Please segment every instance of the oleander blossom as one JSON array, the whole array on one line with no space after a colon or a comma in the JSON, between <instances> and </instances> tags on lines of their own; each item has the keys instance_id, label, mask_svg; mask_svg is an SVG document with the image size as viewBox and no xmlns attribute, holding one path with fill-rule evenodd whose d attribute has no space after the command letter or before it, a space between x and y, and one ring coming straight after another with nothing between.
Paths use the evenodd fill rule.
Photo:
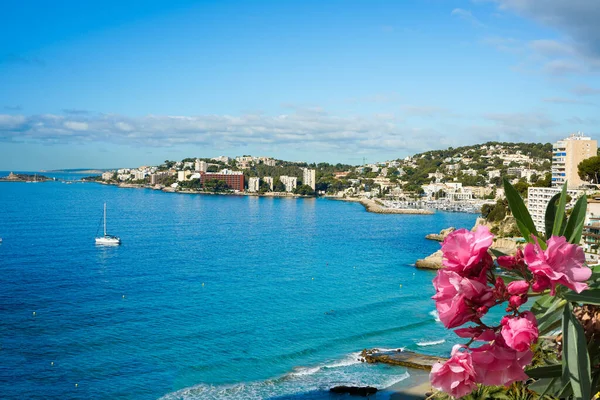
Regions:
<instances>
[{"instance_id":1,"label":"oleander blossom","mask_svg":"<svg viewBox=\"0 0 600 400\"><path fill-rule=\"evenodd\" d=\"M473 366L477 372L476 377L476 382L486 385L503 385L508 386L514 382L527 380L528 378L523 369L532 362L533 354L530 349L523 351L517 351L507 346L501 335L497 335L495 340L480 347L471 349Z\"/></svg>"},{"instance_id":2,"label":"oleander blossom","mask_svg":"<svg viewBox=\"0 0 600 400\"><path fill-rule=\"evenodd\" d=\"M502 327L501 334L507 346L517 351L522 352L528 350L533 343L537 341L538 337L538 332L537 321L532 312L528 311L521 314L521 317L505 317L502 321Z\"/></svg>"},{"instance_id":3,"label":"oleander blossom","mask_svg":"<svg viewBox=\"0 0 600 400\"><path fill-rule=\"evenodd\" d=\"M494 263L491 257L487 252L493 241L493 235L487 226L479 225L474 232L464 229L460 229L453 232L446 237L442 245L443 260L442 262L446 269L456 272L463 276L479 276L481 271L486 269Z\"/></svg>"},{"instance_id":4,"label":"oleander blossom","mask_svg":"<svg viewBox=\"0 0 600 400\"><path fill-rule=\"evenodd\" d=\"M529 269L534 275L536 279L541 284L534 284L534 290L538 290L546 286L549 280L551 291L551 296L555 294L557 285L561 284L579 293L588 288L588 285L584 282L588 280L592 273L591 269L585 266L585 256L582 248L574 244L568 243L565 237L553 236L547 242L547 249L544 251L537 242L527 244L524 251L524 257Z\"/></svg>"},{"instance_id":5,"label":"oleander blossom","mask_svg":"<svg viewBox=\"0 0 600 400\"><path fill-rule=\"evenodd\" d=\"M491 287L488 287L485 282L485 275L482 281L463 277L453 271L443 269L438 271L436 278L434 278L433 283L437 293L432 297L436 302L436 307L440 320L446 328L453 328L462 325L467 322L478 320L487 312L488 308L495 304L494 294Z\"/></svg>"},{"instance_id":6,"label":"oleander blossom","mask_svg":"<svg viewBox=\"0 0 600 400\"><path fill-rule=\"evenodd\" d=\"M473 366L471 354L467 351L461 352L462 345L455 345L452 350L450 359L443 363L437 363L433 365L430 375L430 380L433 387L450 394L456 398L465 396L473 391L477 387L475 382L476 372Z\"/></svg>"}]
</instances>

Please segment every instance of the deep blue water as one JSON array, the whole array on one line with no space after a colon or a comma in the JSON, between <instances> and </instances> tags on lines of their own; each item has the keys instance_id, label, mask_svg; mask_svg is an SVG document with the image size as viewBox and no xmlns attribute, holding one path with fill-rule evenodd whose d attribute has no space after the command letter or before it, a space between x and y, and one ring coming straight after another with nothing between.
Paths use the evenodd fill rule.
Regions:
<instances>
[{"instance_id":1,"label":"deep blue water","mask_svg":"<svg viewBox=\"0 0 600 400\"><path fill-rule=\"evenodd\" d=\"M440 213L431 216L370 214L358 204L321 199L277 199L245 197L171 194L148 190L124 189L95 183L0 183L0 353L0 391L2 399L55 398L154 399L158 398L229 399L287 398L296 394L304 398L337 384L369 384L382 388L407 377L405 369L356 363L356 352L370 347L405 348L441 355L450 349L455 338L432 315L432 272L416 270L411 264L439 248L439 244L424 239L424 235L449 226L472 227L476 215ZM97 247L94 242L105 201L108 205L108 232L122 237L121 247ZM446 339L445 343L422 346Z\"/></svg>"}]
</instances>

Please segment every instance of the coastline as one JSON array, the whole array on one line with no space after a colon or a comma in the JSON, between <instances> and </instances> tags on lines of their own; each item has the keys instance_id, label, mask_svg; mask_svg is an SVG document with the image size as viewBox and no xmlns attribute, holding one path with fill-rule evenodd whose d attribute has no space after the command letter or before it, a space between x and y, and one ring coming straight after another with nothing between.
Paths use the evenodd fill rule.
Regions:
<instances>
[{"instance_id":1,"label":"coastline","mask_svg":"<svg viewBox=\"0 0 600 400\"><path fill-rule=\"evenodd\" d=\"M398 214L429 215L433 215L434 211L423 209L411 209L407 208L403 209L387 208L379 204L376 200L364 198L343 198L331 196L324 196L325 198L334 200L351 202L355 202L359 203L365 207L366 211L374 213L383 214Z\"/></svg>"}]
</instances>

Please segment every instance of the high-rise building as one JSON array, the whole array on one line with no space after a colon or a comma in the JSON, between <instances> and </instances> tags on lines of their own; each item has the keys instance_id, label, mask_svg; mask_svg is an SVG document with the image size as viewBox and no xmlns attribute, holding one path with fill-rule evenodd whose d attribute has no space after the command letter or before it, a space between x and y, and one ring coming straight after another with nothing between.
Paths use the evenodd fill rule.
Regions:
<instances>
[{"instance_id":1,"label":"high-rise building","mask_svg":"<svg viewBox=\"0 0 600 400\"><path fill-rule=\"evenodd\" d=\"M545 212L550 199L555 195L561 192L562 188L554 187L529 187L528 190L527 203L527 207L537 231L541 233L545 232ZM572 206L579 197L584 194L584 191L578 190L567 190L567 194L572 197L571 203L566 206L568 207Z\"/></svg>"},{"instance_id":2,"label":"high-rise building","mask_svg":"<svg viewBox=\"0 0 600 400\"><path fill-rule=\"evenodd\" d=\"M273 191L273 185L274 181L272 177L268 176L270 177L264 177L263 180L265 182L268 184L269 184L270 190Z\"/></svg>"},{"instance_id":3,"label":"high-rise building","mask_svg":"<svg viewBox=\"0 0 600 400\"><path fill-rule=\"evenodd\" d=\"M195 162L195 171L198 172L207 172L208 164L206 161L201 161L203 160L196 159Z\"/></svg>"},{"instance_id":4,"label":"high-rise building","mask_svg":"<svg viewBox=\"0 0 600 400\"><path fill-rule=\"evenodd\" d=\"M552 163L552 187L561 187L567 180L569 189L574 189L586 183L586 182L579 178L578 171L578 163L586 159L597 155L597 141L585 136L581 132L570 136L553 144Z\"/></svg>"},{"instance_id":5,"label":"high-rise building","mask_svg":"<svg viewBox=\"0 0 600 400\"><path fill-rule=\"evenodd\" d=\"M316 171L313 169L303 168L303 184L306 185L310 186L314 191L316 187Z\"/></svg>"},{"instance_id":6,"label":"high-rise building","mask_svg":"<svg viewBox=\"0 0 600 400\"><path fill-rule=\"evenodd\" d=\"M287 192L292 192L297 186L297 177L284 176L280 176L280 181L285 185L286 191Z\"/></svg>"},{"instance_id":7,"label":"high-rise building","mask_svg":"<svg viewBox=\"0 0 600 400\"><path fill-rule=\"evenodd\" d=\"M258 192L260 187L259 178L260 177L249 177L248 184L248 192Z\"/></svg>"}]
</instances>

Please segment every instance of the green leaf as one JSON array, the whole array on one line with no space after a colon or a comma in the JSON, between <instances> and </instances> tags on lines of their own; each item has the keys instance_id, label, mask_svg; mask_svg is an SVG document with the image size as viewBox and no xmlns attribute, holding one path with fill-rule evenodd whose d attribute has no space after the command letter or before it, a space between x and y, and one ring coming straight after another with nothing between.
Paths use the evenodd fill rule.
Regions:
<instances>
[{"instance_id":1,"label":"green leaf","mask_svg":"<svg viewBox=\"0 0 600 400\"><path fill-rule=\"evenodd\" d=\"M563 300L555 299L558 300L554 302L541 317L537 318L539 334L542 335L546 334L551 331L558 328L560 325L560 319L567 301Z\"/></svg>"},{"instance_id":2,"label":"green leaf","mask_svg":"<svg viewBox=\"0 0 600 400\"><path fill-rule=\"evenodd\" d=\"M561 194L557 193L552 197L547 206L545 213L545 229L546 239L550 238L552 234L552 231L556 214L556 202L559 198Z\"/></svg>"},{"instance_id":3,"label":"green leaf","mask_svg":"<svg viewBox=\"0 0 600 400\"><path fill-rule=\"evenodd\" d=\"M542 378L533 383L527 386L529 389L541 394L540 395L539 398L542 399L544 394L548 394L555 395L559 393L563 390L564 385L559 378Z\"/></svg>"},{"instance_id":4,"label":"green leaf","mask_svg":"<svg viewBox=\"0 0 600 400\"><path fill-rule=\"evenodd\" d=\"M571 305L568 303L564 310L563 319L563 377L568 376L570 380L575 399L591 399L591 370L590 363L585 336L582 327L573 314Z\"/></svg>"},{"instance_id":5,"label":"green leaf","mask_svg":"<svg viewBox=\"0 0 600 400\"><path fill-rule=\"evenodd\" d=\"M562 373L562 364L556 364L554 365L549 365L537 367L525 370L526 374L531 378L541 379L542 378L551 378L560 377Z\"/></svg>"},{"instance_id":6,"label":"green leaf","mask_svg":"<svg viewBox=\"0 0 600 400\"><path fill-rule=\"evenodd\" d=\"M577 302L577 303L586 304L600 305L600 289L594 289L592 290L586 290L581 293L577 293L573 291L568 291L564 296L568 301Z\"/></svg>"},{"instance_id":7,"label":"green leaf","mask_svg":"<svg viewBox=\"0 0 600 400\"><path fill-rule=\"evenodd\" d=\"M568 222L564 231L564 235L569 243L575 244L579 244L581 237L584 225L587 208L587 197L583 194L577 201L575 205L569 218Z\"/></svg>"},{"instance_id":8,"label":"green leaf","mask_svg":"<svg viewBox=\"0 0 600 400\"><path fill-rule=\"evenodd\" d=\"M556 208L556 212L552 231L552 235L559 236L562 234L564 221L565 211L567 192L567 182L565 181L560 195L559 202L558 206Z\"/></svg>"},{"instance_id":9,"label":"green leaf","mask_svg":"<svg viewBox=\"0 0 600 400\"><path fill-rule=\"evenodd\" d=\"M554 301L554 297L547 294L544 295L539 297L534 303L531 308L531 311L535 314L536 318L540 317L550 308Z\"/></svg>"},{"instance_id":10,"label":"green leaf","mask_svg":"<svg viewBox=\"0 0 600 400\"><path fill-rule=\"evenodd\" d=\"M506 256L509 255L505 253L495 249L491 248L490 247L490 252L496 257Z\"/></svg>"},{"instance_id":11,"label":"green leaf","mask_svg":"<svg viewBox=\"0 0 600 400\"><path fill-rule=\"evenodd\" d=\"M504 178L503 181L506 197L508 201L510 209L517 223L517 225L525 240L532 242L531 234L538 236L534 223L521 197L514 187Z\"/></svg>"}]
</instances>

